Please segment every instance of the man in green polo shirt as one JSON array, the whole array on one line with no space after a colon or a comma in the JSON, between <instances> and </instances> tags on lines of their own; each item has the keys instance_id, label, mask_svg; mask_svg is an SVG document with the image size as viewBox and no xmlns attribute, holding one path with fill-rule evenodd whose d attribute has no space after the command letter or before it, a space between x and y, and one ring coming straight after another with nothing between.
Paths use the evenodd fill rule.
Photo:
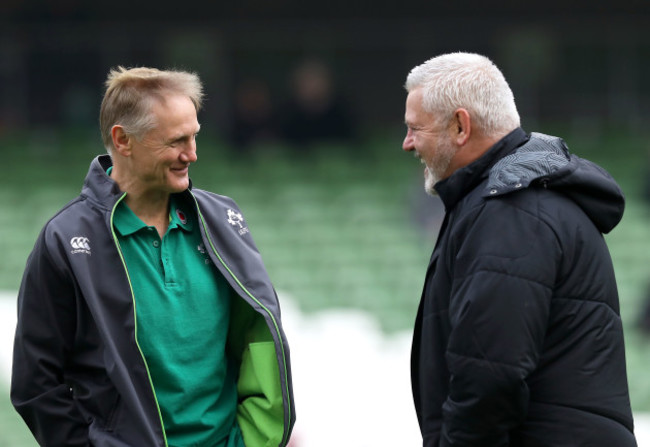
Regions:
<instances>
[{"instance_id":1,"label":"man in green polo shirt","mask_svg":"<svg viewBox=\"0 0 650 447\"><path fill-rule=\"evenodd\" d=\"M189 187L188 167L196 159L196 137L200 128L192 96L169 91L151 104L150 111L156 126L140 139L131 137L123 126L115 125L111 128L113 166L110 175L127 194L114 211L113 222L129 275L135 299L137 340L146 360L160 410L169 444L175 446L244 446L235 419L237 397L234 373L225 354L230 306L230 287L213 265L204 261L206 257L201 251L202 242L189 210L181 210L170 197L172 193L180 193ZM113 76L125 76L127 71Z\"/></svg>"},{"instance_id":2,"label":"man in green polo shirt","mask_svg":"<svg viewBox=\"0 0 650 447\"><path fill-rule=\"evenodd\" d=\"M194 218L188 218L187 212L177 207L176 200L170 200L169 226L164 236L160 237L155 227L147 225L133 213L124 201L117 207L113 221L131 280L137 307L137 334L140 347L147 361L165 425L169 445L244 446L235 418L237 396L234 370L225 354L230 309L231 289L223 277L209 261ZM224 439L231 439L227 445Z\"/></svg>"},{"instance_id":3,"label":"man in green polo shirt","mask_svg":"<svg viewBox=\"0 0 650 447\"><path fill-rule=\"evenodd\" d=\"M287 445L295 418L288 346L282 329L278 299L240 211L232 200L191 187L187 169L196 159L196 137L200 128L197 117L203 90L197 75L186 72L120 68L110 72L99 118L104 142L110 156L98 156L92 163L81 194L47 223L30 257L19 293L19 313L15 344L12 401L41 445L103 445L181 447L271 447Z\"/></svg>"}]
</instances>

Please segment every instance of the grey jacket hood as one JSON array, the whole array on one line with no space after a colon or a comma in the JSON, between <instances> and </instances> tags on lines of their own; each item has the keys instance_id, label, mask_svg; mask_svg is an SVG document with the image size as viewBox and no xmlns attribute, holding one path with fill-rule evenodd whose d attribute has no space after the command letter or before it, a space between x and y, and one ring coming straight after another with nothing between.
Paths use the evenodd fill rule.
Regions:
<instances>
[{"instance_id":1,"label":"grey jacket hood","mask_svg":"<svg viewBox=\"0 0 650 447\"><path fill-rule=\"evenodd\" d=\"M569 197L581 207L602 233L609 233L622 219L625 203L623 192L611 175L601 167L590 161L569 153L567 144L560 138L533 132L527 142L519 147L512 153L499 160L490 170L484 197L503 195L533 185L538 185L561 193Z\"/></svg>"}]
</instances>

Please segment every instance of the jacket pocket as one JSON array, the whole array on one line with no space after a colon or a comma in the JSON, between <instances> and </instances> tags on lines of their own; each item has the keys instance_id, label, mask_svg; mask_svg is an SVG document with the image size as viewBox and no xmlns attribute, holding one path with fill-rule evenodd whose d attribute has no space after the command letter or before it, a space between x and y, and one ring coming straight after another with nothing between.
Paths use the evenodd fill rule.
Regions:
<instances>
[{"instance_id":1,"label":"jacket pocket","mask_svg":"<svg viewBox=\"0 0 650 447\"><path fill-rule=\"evenodd\" d=\"M121 407L121 398L119 394L118 394L114 403L112 407L107 414L104 425L104 430L107 431L112 432L115 428L119 414L119 411Z\"/></svg>"},{"instance_id":2,"label":"jacket pocket","mask_svg":"<svg viewBox=\"0 0 650 447\"><path fill-rule=\"evenodd\" d=\"M102 378L91 382L86 380L73 385L73 396L80 411L89 423L92 422L97 429L105 431L114 431L121 406L122 400L120 395L107 378Z\"/></svg>"}]
</instances>

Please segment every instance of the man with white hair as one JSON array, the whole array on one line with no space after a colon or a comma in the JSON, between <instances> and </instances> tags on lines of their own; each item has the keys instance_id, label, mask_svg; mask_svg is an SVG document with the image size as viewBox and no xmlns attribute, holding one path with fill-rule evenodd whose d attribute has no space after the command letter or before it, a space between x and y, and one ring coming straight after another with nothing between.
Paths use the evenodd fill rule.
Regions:
<instances>
[{"instance_id":1,"label":"man with white hair","mask_svg":"<svg viewBox=\"0 0 650 447\"><path fill-rule=\"evenodd\" d=\"M452 446L636 446L626 373L624 344L618 294L611 258L602 234L611 231L622 218L625 200L618 185L601 167L571 154L562 139L537 133L528 134L522 130L512 91L500 71L488 58L477 54L455 53L437 56L414 68L407 77L404 151L412 152L424 165L425 190L443 200L446 213L426 274L425 283L415 325L412 352L412 388L424 447Z\"/></svg>"},{"instance_id":2,"label":"man with white hair","mask_svg":"<svg viewBox=\"0 0 650 447\"><path fill-rule=\"evenodd\" d=\"M197 158L196 137L200 127L197 117L203 94L199 78L193 73L142 68L111 70L100 112L101 135L108 154L93 159L81 193L46 224L30 254L19 293L11 392L11 400L41 446L235 447L286 446L295 420L288 344L281 325L278 299L239 207L231 199L192 187L188 171Z\"/></svg>"}]
</instances>

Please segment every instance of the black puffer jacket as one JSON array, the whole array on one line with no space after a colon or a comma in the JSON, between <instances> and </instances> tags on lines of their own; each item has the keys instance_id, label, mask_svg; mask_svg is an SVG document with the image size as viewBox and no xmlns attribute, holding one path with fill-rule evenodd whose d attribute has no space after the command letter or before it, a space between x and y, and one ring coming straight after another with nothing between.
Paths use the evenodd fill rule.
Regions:
<instances>
[{"instance_id":1,"label":"black puffer jacket","mask_svg":"<svg viewBox=\"0 0 650 447\"><path fill-rule=\"evenodd\" d=\"M620 188L605 171L591 162L569 154L562 139L516 129L495 145L483 157L435 185L447 212L428 270L415 328L412 355L412 382L416 408L425 446L618 446L636 446L626 374L623 334L616 283L609 251L602 235L615 228L622 216L625 202Z\"/></svg>"}]
</instances>

